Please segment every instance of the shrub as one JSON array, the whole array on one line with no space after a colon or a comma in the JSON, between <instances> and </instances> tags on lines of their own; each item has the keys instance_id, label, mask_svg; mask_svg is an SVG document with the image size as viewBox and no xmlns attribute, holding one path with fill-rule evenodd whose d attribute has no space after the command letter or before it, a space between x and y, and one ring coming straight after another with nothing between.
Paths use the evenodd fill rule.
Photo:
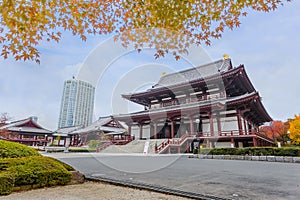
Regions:
<instances>
[{"instance_id":1,"label":"shrub","mask_svg":"<svg viewBox=\"0 0 300 200\"><path fill-rule=\"evenodd\" d=\"M70 147L69 152L88 152L86 153L91 152L96 152L96 148L71 148Z\"/></svg>"},{"instance_id":2,"label":"shrub","mask_svg":"<svg viewBox=\"0 0 300 200\"><path fill-rule=\"evenodd\" d=\"M68 164L54 158L50 157L47 158L54 160L56 162L57 162L63 166L66 170L71 171L76 171L73 167Z\"/></svg>"},{"instance_id":3,"label":"shrub","mask_svg":"<svg viewBox=\"0 0 300 200\"><path fill-rule=\"evenodd\" d=\"M38 156L40 155L38 152L31 148L25 145L13 142L6 141L2 140L0 140L0 158L16 158L32 156Z\"/></svg>"},{"instance_id":4,"label":"shrub","mask_svg":"<svg viewBox=\"0 0 300 200\"><path fill-rule=\"evenodd\" d=\"M6 195L11 193L13 189L14 185L14 180L13 175L12 175L9 173L3 172L5 173L0 173L0 195Z\"/></svg>"},{"instance_id":5,"label":"shrub","mask_svg":"<svg viewBox=\"0 0 300 200\"><path fill-rule=\"evenodd\" d=\"M298 147L285 147L281 148L273 147L249 147L245 148L222 148L206 149L202 149L200 153L202 154L221 155L243 155L262 156L268 156L272 155L277 156L300 156L300 148Z\"/></svg>"},{"instance_id":6,"label":"shrub","mask_svg":"<svg viewBox=\"0 0 300 200\"><path fill-rule=\"evenodd\" d=\"M60 163L61 162L49 157L35 156L25 158L12 158L0 159L0 164L1 168L0 175L0 186L1 184L0 193L2 195L11 193L13 186L32 185L36 185L37 187L41 187L59 185L63 185L71 181L72 174L64 167L69 165ZM68 169L73 168L69 166Z\"/></svg>"}]
</instances>

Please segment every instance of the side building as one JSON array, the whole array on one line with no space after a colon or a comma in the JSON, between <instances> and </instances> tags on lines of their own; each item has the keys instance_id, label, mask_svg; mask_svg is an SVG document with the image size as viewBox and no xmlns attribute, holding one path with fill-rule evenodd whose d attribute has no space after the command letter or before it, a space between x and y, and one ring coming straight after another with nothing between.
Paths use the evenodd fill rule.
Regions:
<instances>
[{"instance_id":1,"label":"side building","mask_svg":"<svg viewBox=\"0 0 300 200\"><path fill-rule=\"evenodd\" d=\"M30 117L28 118L11 122L5 125L0 127L0 139L9 141L16 142L30 146L46 146L52 140L52 136L53 132L42 127L37 121L38 121L37 117Z\"/></svg>"},{"instance_id":2,"label":"side building","mask_svg":"<svg viewBox=\"0 0 300 200\"><path fill-rule=\"evenodd\" d=\"M82 126L87 126L91 124L92 120L94 104L94 99L95 87L88 83L80 80L76 80L73 76L73 79L65 81L64 85L62 98L58 126L58 128L62 128L66 127L84 125Z\"/></svg>"}]
</instances>

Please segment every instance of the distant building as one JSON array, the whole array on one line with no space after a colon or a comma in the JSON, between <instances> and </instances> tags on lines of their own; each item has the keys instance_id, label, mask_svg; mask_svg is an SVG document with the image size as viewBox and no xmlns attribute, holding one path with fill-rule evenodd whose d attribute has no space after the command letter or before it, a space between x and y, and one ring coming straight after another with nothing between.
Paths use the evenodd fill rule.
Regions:
<instances>
[{"instance_id":1,"label":"distant building","mask_svg":"<svg viewBox=\"0 0 300 200\"><path fill-rule=\"evenodd\" d=\"M90 140L101 140L101 144L100 148L105 147L111 144L120 145L126 144L135 138L127 134L127 125L124 123L116 120L110 116L106 117L101 117L90 125L85 127L79 126L74 126L65 128L61 128L56 131L53 135L55 139L52 142L53 145L62 146L84 146L88 144Z\"/></svg>"},{"instance_id":2,"label":"distant building","mask_svg":"<svg viewBox=\"0 0 300 200\"><path fill-rule=\"evenodd\" d=\"M95 87L88 83L80 80L76 80L73 76L73 79L65 81L64 86L62 99L59 119L58 128L62 128L66 127L84 125L82 126L87 126L91 124L92 120L93 111L94 105L94 99Z\"/></svg>"},{"instance_id":3,"label":"distant building","mask_svg":"<svg viewBox=\"0 0 300 200\"><path fill-rule=\"evenodd\" d=\"M28 118L11 122L1 127L0 128L0 139L5 140L16 142L17 142L31 146L42 146L47 145L47 143L51 141L52 135L53 132L42 127L37 121L37 117L30 117Z\"/></svg>"}]
</instances>

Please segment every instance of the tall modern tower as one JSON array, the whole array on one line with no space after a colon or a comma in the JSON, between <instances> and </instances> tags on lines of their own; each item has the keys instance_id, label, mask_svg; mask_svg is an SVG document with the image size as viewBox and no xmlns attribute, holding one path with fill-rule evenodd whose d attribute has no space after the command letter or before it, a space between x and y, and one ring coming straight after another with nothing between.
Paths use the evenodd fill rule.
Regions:
<instances>
[{"instance_id":1,"label":"tall modern tower","mask_svg":"<svg viewBox=\"0 0 300 200\"><path fill-rule=\"evenodd\" d=\"M87 126L91 124L92 120L94 104L94 99L95 87L88 83L80 80L76 80L73 76L73 79L64 82L63 94L61 104L60 114L59 118L58 127L59 128L82 125Z\"/></svg>"}]
</instances>

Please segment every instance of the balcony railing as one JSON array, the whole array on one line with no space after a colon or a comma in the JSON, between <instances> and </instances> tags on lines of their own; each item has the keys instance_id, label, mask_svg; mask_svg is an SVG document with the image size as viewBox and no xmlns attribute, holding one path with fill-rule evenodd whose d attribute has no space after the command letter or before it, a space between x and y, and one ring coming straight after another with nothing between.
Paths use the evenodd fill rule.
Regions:
<instances>
[{"instance_id":1,"label":"balcony railing","mask_svg":"<svg viewBox=\"0 0 300 200\"><path fill-rule=\"evenodd\" d=\"M151 105L151 109L155 109L157 108L173 106L185 104L199 102L203 101L212 100L218 99L226 97L226 95L222 93L216 93L218 94L213 94L203 95L205 94L199 95L193 95L189 97L175 99L171 100L163 101L162 102Z\"/></svg>"}]
</instances>

